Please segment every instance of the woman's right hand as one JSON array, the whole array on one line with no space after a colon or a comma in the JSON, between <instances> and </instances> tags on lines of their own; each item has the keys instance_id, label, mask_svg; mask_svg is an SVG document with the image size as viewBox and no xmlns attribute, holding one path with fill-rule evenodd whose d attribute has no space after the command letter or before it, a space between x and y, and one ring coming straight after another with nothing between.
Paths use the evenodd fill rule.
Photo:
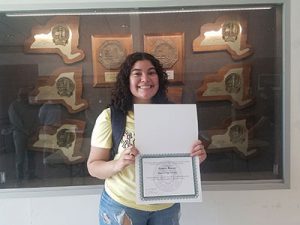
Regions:
<instances>
[{"instance_id":1,"label":"woman's right hand","mask_svg":"<svg viewBox=\"0 0 300 225\"><path fill-rule=\"evenodd\" d=\"M139 151L133 146L131 146L123 151L120 156L116 161L115 159L115 166L114 170L118 172L122 171L127 166L135 163L135 158L139 153Z\"/></svg>"}]
</instances>

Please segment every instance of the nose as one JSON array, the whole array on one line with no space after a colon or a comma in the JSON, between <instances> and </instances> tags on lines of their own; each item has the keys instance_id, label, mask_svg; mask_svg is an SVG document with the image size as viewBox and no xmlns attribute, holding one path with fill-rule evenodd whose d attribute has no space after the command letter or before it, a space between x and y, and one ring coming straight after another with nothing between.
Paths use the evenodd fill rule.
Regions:
<instances>
[{"instance_id":1,"label":"nose","mask_svg":"<svg viewBox=\"0 0 300 225\"><path fill-rule=\"evenodd\" d=\"M149 80L149 77L147 73L143 72L141 77L141 81L146 82Z\"/></svg>"}]
</instances>

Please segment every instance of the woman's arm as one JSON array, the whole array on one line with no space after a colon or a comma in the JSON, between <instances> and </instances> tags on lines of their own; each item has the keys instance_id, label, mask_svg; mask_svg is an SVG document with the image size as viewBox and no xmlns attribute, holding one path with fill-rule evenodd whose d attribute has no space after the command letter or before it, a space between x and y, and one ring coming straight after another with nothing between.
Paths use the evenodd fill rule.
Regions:
<instances>
[{"instance_id":1,"label":"woman's arm","mask_svg":"<svg viewBox=\"0 0 300 225\"><path fill-rule=\"evenodd\" d=\"M110 158L110 149L100 148L92 146L91 147L89 157L87 161L87 167L89 172L91 176L101 179L105 179L112 176L121 171L126 167L129 165L134 163L135 159L135 157L138 153L138 152L134 146L128 148L123 151L120 156L119 159L115 160L109 160Z\"/></svg>"}]
</instances>

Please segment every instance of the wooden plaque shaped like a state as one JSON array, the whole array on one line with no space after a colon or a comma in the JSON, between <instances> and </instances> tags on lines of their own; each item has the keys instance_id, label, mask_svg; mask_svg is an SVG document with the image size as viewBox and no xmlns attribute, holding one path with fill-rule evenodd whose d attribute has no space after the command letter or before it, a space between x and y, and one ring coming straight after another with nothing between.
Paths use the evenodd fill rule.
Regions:
<instances>
[{"instance_id":1,"label":"wooden plaque shaped like a state","mask_svg":"<svg viewBox=\"0 0 300 225\"><path fill-rule=\"evenodd\" d=\"M85 55L83 51L77 48L79 41L79 16L58 16L51 19L46 25L42 26L38 26L33 28L31 33L31 37L25 41L24 47L24 51L28 53L55 53L61 56L65 64L69 64L77 62L83 59Z\"/></svg>"},{"instance_id":2,"label":"wooden plaque shaped like a state","mask_svg":"<svg viewBox=\"0 0 300 225\"><path fill-rule=\"evenodd\" d=\"M37 134L29 141L29 145L30 149L37 151L48 152L53 153L48 156L43 160L47 160L51 163L58 163L63 162L67 164L74 164L86 161L86 156L81 152L81 148L83 139L83 135L85 127L85 122L80 120L74 120L69 119L64 121L60 125L52 126L43 126L39 128Z\"/></svg>"},{"instance_id":3,"label":"wooden plaque shaped like a state","mask_svg":"<svg viewBox=\"0 0 300 225\"><path fill-rule=\"evenodd\" d=\"M196 91L196 95L197 101L214 101L227 100L232 102L235 108L240 109L247 107L251 104L254 103L254 99L251 94L250 85L250 80L251 66L248 64L235 64L222 67L217 74L212 74L205 76L200 87Z\"/></svg>"},{"instance_id":4,"label":"wooden plaque shaped like a state","mask_svg":"<svg viewBox=\"0 0 300 225\"><path fill-rule=\"evenodd\" d=\"M41 103L50 104L62 104L67 108L69 113L76 113L85 109L88 107L87 101L81 98L82 94L83 85L82 84L82 69L79 67L65 67L54 71L52 75L48 76L43 76L39 77L37 83L36 87L29 97L29 102L32 104L43 104Z\"/></svg>"},{"instance_id":5,"label":"wooden plaque shaped like a state","mask_svg":"<svg viewBox=\"0 0 300 225\"><path fill-rule=\"evenodd\" d=\"M144 35L144 51L149 53L155 56L161 63L168 75L168 79L170 83L177 83L182 84L184 79L183 80L184 62L184 33L176 33L174 34L148 34Z\"/></svg>"},{"instance_id":6,"label":"wooden plaque shaped like a state","mask_svg":"<svg viewBox=\"0 0 300 225\"><path fill-rule=\"evenodd\" d=\"M219 17L215 23L210 23L203 25L200 29L200 34L193 42L193 52L200 52L220 51L227 50L234 60L239 60L249 56L253 53L253 49L247 42L247 21L239 17L235 18L227 17Z\"/></svg>"},{"instance_id":7,"label":"wooden plaque shaped like a state","mask_svg":"<svg viewBox=\"0 0 300 225\"><path fill-rule=\"evenodd\" d=\"M238 153L242 158L247 158L252 156L256 154L259 146L252 143L256 143L252 140L254 126L251 127L251 123L246 118L242 119L238 119L233 121L229 119L223 127L219 128L212 129L200 132L200 139L204 138L208 142L206 148L208 153L215 153L227 151L234 151Z\"/></svg>"},{"instance_id":8,"label":"wooden plaque shaped like a state","mask_svg":"<svg viewBox=\"0 0 300 225\"><path fill-rule=\"evenodd\" d=\"M91 40L92 38L92 47L93 69L94 76L93 83L93 87L109 87L114 84L121 65L129 54L131 54L133 50L132 43L132 35L101 36L103 35L92 35Z\"/></svg>"}]
</instances>

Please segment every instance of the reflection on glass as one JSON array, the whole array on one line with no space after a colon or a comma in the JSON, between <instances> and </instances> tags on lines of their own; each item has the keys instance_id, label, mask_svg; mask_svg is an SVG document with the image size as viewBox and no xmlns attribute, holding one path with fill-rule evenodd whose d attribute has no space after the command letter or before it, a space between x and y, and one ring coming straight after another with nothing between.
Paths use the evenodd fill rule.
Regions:
<instances>
[{"instance_id":1,"label":"reflection on glass","mask_svg":"<svg viewBox=\"0 0 300 225\"><path fill-rule=\"evenodd\" d=\"M48 53L30 54L23 52L24 41L31 36L31 29L46 23L49 17L26 17L17 19L0 14L1 25L0 30L4 37L0 41L0 128L1 132L0 147L0 188L68 186L98 184L98 180L91 178L88 174L85 161L71 164L67 164L63 157L68 158L76 157L67 148L76 137L76 132L72 133L62 130L55 142L49 144L55 146L65 146L65 152L33 151L28 147L28 140L34 138L38 128L43 127L46 134L55 134L48 128L54 126L58 127L67 119L80 120L86 123L85 129L81 131L83 138L80 144L80 157L85 158L89 153L91 132L97 117L110 101L111 87L93 87L93 67L91 43L91 35L133 35L134 51L143 51L144 35L163 35L184 33L184 82L180 84L172 83L171 88L180 88L180 103L197 103L198 115L199 137L204 140L208 146L213 142L212 137L229 137L229 141L246 145L242 152L232 147L219 146L211 151L201 169L203 180L263 180L281 179L283 175L282 100L281 76L283 67L280 63L282 55L278 55L282 48L278 42L282 38L280 25L276 22L281 20L281 5L267 10L251 11L204 12L157 14L146 14L133 17L126 15L108 15L80 16L79 43L77 47L84 50L86 58L67 67L82 67L82 97L88 100L88 108L71 114L61 102L54 104L41 103L29 104L27 96L32 87L36 88L36 81L44 74L50 74L58 68L65 64L60 56ZM247 41L253 49L253 55L237 62L242 64L251 63L249 85L241 85L242 80L237 71L232 71L225 81L224 92L229 92L242 103L244 93L250 93L255 99L255 103L242 109L235 108L230 101L221 100L217 101L209 100L201 102L196 100L195 94L207 75L217 73L219 69L233 62L229 54L223 51L193 52L192 45L202 26L214 23L222 15L247 19ZM209 44L227 43L239 53L240 32L244 32L239 22L230 20L220 29L205 32L205 41L212 40ZM67 46L71 50L70 42L72 35L67 28L58 25L49 33L36 36L37 40L47 39L52 48ZM115 43L110 42L95 56L107 67L119 67L123 56L119 46ZM75 96L78 87L76 82L66 77L57 82L57 91L41 89L39 94L47 95ZM160 44L157 48L162 60L172 64L177 55L172 54L172 44ZM246 119L247 136L241 127L234 127L228 132L230 121ZM217 93L219 86L212 86L211 92ZM111 62L112 55L117 55L117 62ZM71 105L78 106L76 100L72 99ZM120 28L120 21L127 26ZM107 48L115 54L107 53ZM274 166L280 169L273 172ZM51 101L52 97L43 99ZM70 50L68 54L73 54Z\"/></svg>"}]
</instances>

